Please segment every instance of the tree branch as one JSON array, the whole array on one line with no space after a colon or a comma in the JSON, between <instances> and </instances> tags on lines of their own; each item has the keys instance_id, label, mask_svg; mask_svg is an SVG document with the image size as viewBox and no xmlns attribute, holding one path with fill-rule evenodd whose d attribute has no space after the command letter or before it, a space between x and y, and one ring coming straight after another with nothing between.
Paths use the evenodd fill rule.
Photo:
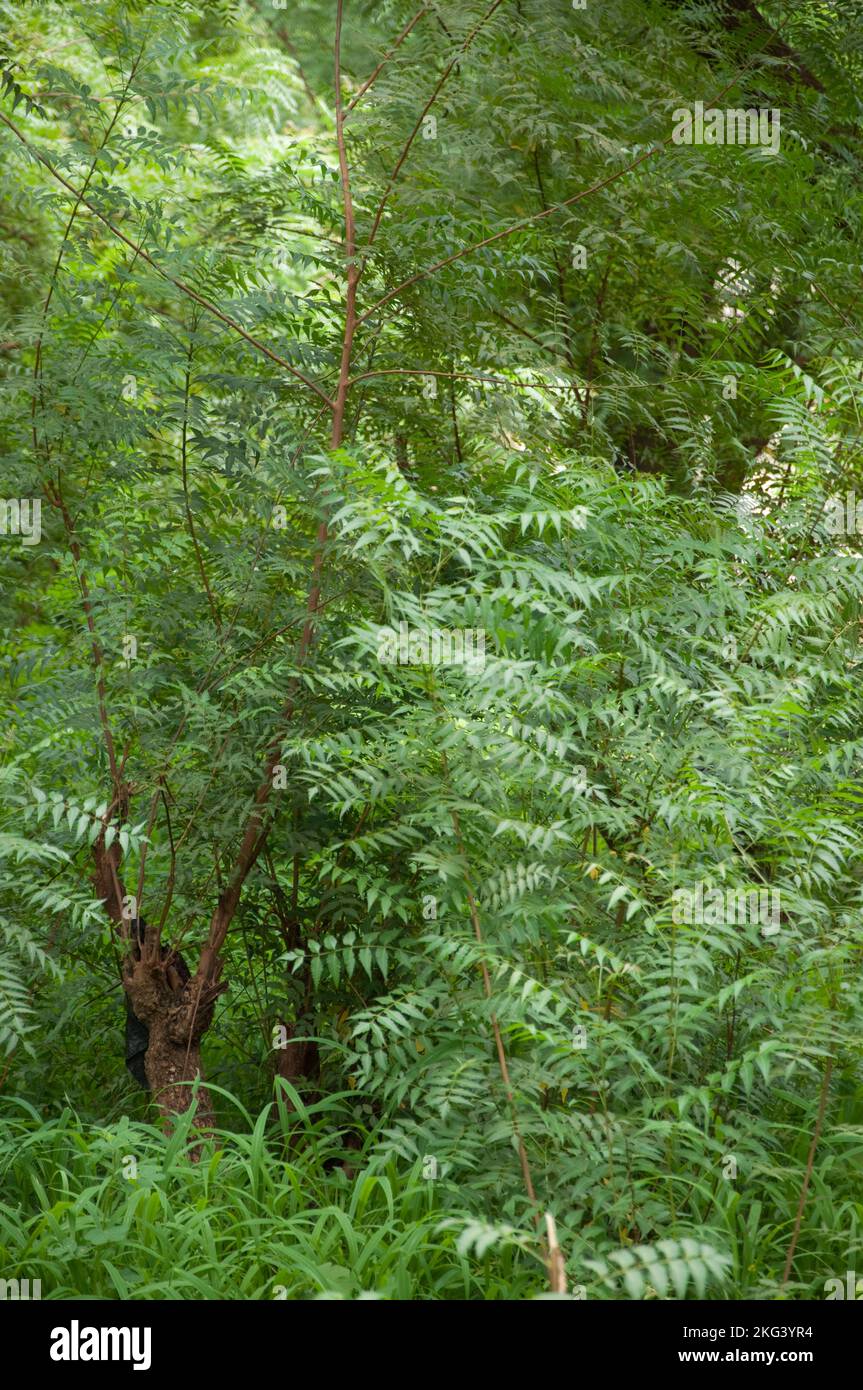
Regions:
<instances>
[{"instance_id":1,"label":"tree branch","mask_svg":"<svg viewBox=\"0 0 863 1390\"><path fill-rule=\"evenodd\" d=\"M52 176L85 206L112 234L133 250L159 275L239 335L257 351L263 354L303 383L317 395L331 410L335 404L316 383L246 331L242 326L189 286L166 271L139 245L129 238L103 214L77 189L57 171L46 157L30 143L20 130L0 111L0 122L7 126L32 156L48 170Z\"/></svg>"},{"instance_id":2,"label":"tree branch","mask_svg":"<svg viewBox=\"0 0 863 1390\"><path fill-rule=\"evenodd\" d=\"M418 22L430 10L428 5L422 7L412 19L366 81L362 85L348 104L345 113L346 120L366 92L372 86L383 68L408 36Z\"/></svg>"},{"instance_id":3,"label":"tree branch","mask_svg":"<svg viewBox=\"0 0 863 1390\"><path fill-rule=\"evenodd\" d=\"M405 289L478 250L516 233L606 188L633 171L650 158L665 149L674 139L672 132L665 139L645 151L628 165L557 204L551 206L454 253L401 282L363 313L357 319L357 328ZM710 102L705 104L705 110L713 106L739 81L743 74L758 58L757 52L747 62Z\"/></svg>"},{"instance_id":4,"label":"tree branch","mask_svg":"<svg viewBox=\"0 0 863 1390\"><path fill-rule=\"evenodd\" d=\"M361 315L358 320L358 327L407 288L455 262L491 244L508 237L570 206L607 187L634 170L655 154L660 152L672 141L671 133L665 140L644 152L628 165L560 203L551 206L454 253L403 281L391 290Z\"/></svg>"},{"instance_id":5,"label":"tree branch","mask_svg":"<svg viewBox=\"0 0 863 1390\"><path fill-rule=\"evenodd\" d=\"M444 70L433 91L425 105L394 167L376 213L368 242L369 247L374 243L387 202L400 172L405 162L425 118L455 66L470 46L476 35L491 16L499 7L503 0L494 0L494 2L478 22L465 40L456 54Z\"/></svg>"},{"instance_id":6,"label":"tree branch","mask_svg":"<svg viewBox=\"0 0 863 1390\"><path fill-rule=\"evenodd\" d=\"M181 436L181 471L184 502L184 508L195 555L216 631L221 634L222 624L217 604L207 575L199 545L189 499L187 462L188 446L188 418L193 350L193 336L190 332L187 360L184 375L184 397Z\"/></svg>"},{"instance_id":7,"label":"tree branch","mask_svg":"<svg viewBox=\"0 0 863 1390\"><path fill-rule=\"evenodd\" d=\"M198 966L199 991L217 983L220 966L218 956L236 912L244 883L266 843L271 821L264 823L264 812L273 791L273 772L280 756L285 731L295 712L295 700L299 679L298 674L293 680L278 729L268 748L263 775L258 786L227 887L220 895ZM335 451L342 442L353 342L356 326L356 292L359 274L355 261L356 245L355 220L344 134L344 112L341 94L341 44L343 0L338 0L334 52L334 75L337 141L345 223L345 244L347 285L344 333L337 390L334 398L330 447ZM306 617L299 643L297 658L298 672L303 668L313 639L315 617L319 607L323 556L329 533L326 520L319 525L306 608Z\"/></svg>"},{"instance_id":8,"label":"tree branch","mask_svg":"<svg viewBox=\"0 0 863 1390\"><path fill-rule=\"evenodd\" d=\"M520 389L546 389L558 391L576 390L572 383L556 384L542 380L536 381L520 381L485 374L420 368L383 368L364 372L349 380L348 387L370 378L392 375L429 376L453 380L460 379L486 384L502 385Z\"/></svg>"}]
</instances>

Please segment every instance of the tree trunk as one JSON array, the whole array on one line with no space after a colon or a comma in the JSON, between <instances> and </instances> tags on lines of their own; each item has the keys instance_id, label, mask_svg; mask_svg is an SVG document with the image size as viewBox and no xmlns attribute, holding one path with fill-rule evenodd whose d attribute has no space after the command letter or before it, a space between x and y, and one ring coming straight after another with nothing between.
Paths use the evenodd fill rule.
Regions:
<instances>
[{"instance_id":1,"label":"tree trunk","mask_svg":"<svg viewBox=\"0 0 863 1390\"><path fill-rule=\"evenodd\" d=\"M210 1131L214 1122L212 1103L203 1079L200 1040L212 1021L215 998L226 986L209 986L197 975L183 982L169 955L162 957L152 928L146 928L144 944L139 957L130 956L124 974L124 986L134 1013L150 1031L144 1065L148 1084L155 1102L164 1118L169 1122L189 1108L195 1098L192 1082L198 1081L195 1126L200 1130Z\"/></svg>"},{"instance_id":2,"label":"tree trunk","mask_svg":"<svg viewBox=\"0 0 863 1390\"><path fill-rule=\"evenodd\" d=\"M197 1080L203 1082L200 1041L176 1043L171 1035L170 1016L150 1024L150 1039L145 1061L145 1069L149 1088L162 1116L169 1121L187 1110L196 1096L191 1084ZM197 1110L194 1123L196 1128L210 1131L215 1121L209 1093L204 1083L197 1088Z\"/></svg>"}]
</instances>

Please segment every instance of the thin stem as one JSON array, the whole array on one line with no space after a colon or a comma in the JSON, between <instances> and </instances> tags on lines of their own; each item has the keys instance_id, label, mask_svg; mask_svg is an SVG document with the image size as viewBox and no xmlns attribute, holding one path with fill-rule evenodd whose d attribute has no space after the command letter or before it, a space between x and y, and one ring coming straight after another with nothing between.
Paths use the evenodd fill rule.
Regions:
<instances>
[{"instance_id":1,"label":"thin stem","mask_svg":"<svg viewBox=\"0 0 863 1390\"><path fill-rule=\"evenodd\" d=\"M829 1057L826 1062L821 1087L818 1112L808 1154L806 1168L798 1205L794 1227L787 1254L782 1282L783 1287L789 1280L800 1232L803 1214L813 1171L815 1155L823 1126L834 1064L834 1057Z\"/></svg>"},{"instance_id":2,"label":"thin stem","mask_svg":"<svg viewBox=\"0 0 863 1390\"><path fill-rule=\"evenodd\" d=\"M203 583L214 624L218 633L222 632L222 623L217 604L209 582L199 545L190 504L188 488L188 446L188 419L193 351L193 332L190 332L187 360L184 375L184 399L181 435L181 471L185 513L200 575Z\"/></svg>"},{"instance_id":3,"label":"thin stem","mask_svg":"<svg viewBox=\"0 0 863 1390\"><path fill-rule=\"evenodd\" d=\"M441 269L486 246L508 237L544 219L565 208L572 206L624 177L670 144L674 138L673 131L662 141L647 150L623 168L566 199L458 251L401 282L363 313L358 320L358 326L413 284L429 277ZM742 75L757 59L760 54L754 54L744 66L704 108L712 107L737 83Z\"/></svg>"},{"instance_id":4,"label":"thin stem","mask_svg":"<svg viewBox=\"0 0 863 1390\"><path fill-rule=\"evenodd\" d=\"M392 57L419 21L429 10L429 6L423 6L410 21L369 77L362 85L350 101L345 112L345 120L349 116L366 91L373 85L384 66Z\"/></svg>"},{"instance_id":5,"label":"thin stem","mask_svg":"<svg viewBox=\"0 0 863 1390\"><path fill-rule=\"evenodd\" d=\"M326 520L319 525L306 608L306 616L298 648L297 669L282 714L279 727L268 748L263 775L257 789L228 885L221 894L211 920L207 942L202 950L198 968L199 989L218 980L220 966L218 958L237 908L244 883L265 846L273 818L265 821L264 814L271 797L274 771L279 759L285 731L295 712L300 672L305 664L313 640L315 619L319 607L324 553L329 534ZM334 75L337 141L345 226L345 247L347 284L344 332L338 383L332 406L331 449L337 449L342 441L354 335L356 327L356 291L359 275L355 260L356 245L355 220L344 134L344 112L341 95L341 45L343 0L338 0L334 50Z\"/></svg>"},{"instance_id":6,"label":"thin stem","mask_svg":"<svg viewBox=\"0 0 863 1390\"><path fill-rule=\"evenodd\" d=\"M474 27L441 75L431 95L422 110L397 160L379 204L368 240L369 247L374 243L387 202L400 172L408 156L423 122L455 66L470 46L476 35L504 0L494 0L494 2Z\"/></svg>"},{"instance_id":7,"label":"thin stem","mask_svg":"<svg viewBox=\"0 0 863 1390\"><path fill-rule=\"evenodd\" d=\"M333 403L320 386L245 330L241 325L200 294L165 270L138 244L128 237L103 214L77 189L57 171L46 157L29 142L23 133L0 111L0 122L7 126L24 146L49 172L62 185L106 227L108 231L133 250L160 276L238 334L254 348L301 381L332 409Z\"/></svg>"}]
</instances>

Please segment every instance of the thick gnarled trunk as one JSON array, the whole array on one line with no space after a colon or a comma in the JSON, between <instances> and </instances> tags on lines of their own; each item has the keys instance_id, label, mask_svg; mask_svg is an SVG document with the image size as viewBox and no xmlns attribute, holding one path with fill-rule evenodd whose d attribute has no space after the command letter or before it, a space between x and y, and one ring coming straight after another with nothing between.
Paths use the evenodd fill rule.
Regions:
<instances>
[{"instance_id":1,"label":"thick gnarled trunk","mask_svg":"<svg viewBox=\"0 0 863 1390\"><path fill-rule=\"evenodd\" d=\"M147 1081L154 1101L162 1114L169 1122L197 1101L195 1124L199 1130L210 1130L214 1122L212 1103L203 1079L201 1060L201 1039L212 1021L215 999L225 986L209 985L198 975L183 981L172 963L171 953L161 956L157 942L151 938L152 929L147 928L140 957L130 956L124 974L124 986L134 1013L150 1032L144 1062Z\"/></svg>"},{"instance_id":2,"label":"thick gnarled trunk","mask_svg":"<svg viewBox=\"0 0 863 1390\"><path fill-rule=\"evenodd\" d=\"M197 1129L211 1130L214 1122L212 1103L206 1086L203 1082L200 1040L177 1043L171 1035L170 1019L158 1019L150 1027L150 1039L145 1061L146 1076L153 1100L163 1117L169 1120L185 1112L196 1097L197 1109L194 1122ZM196 1081L200 1082L196 1091L192 1084Z\"/></svg>"}]
</instances>

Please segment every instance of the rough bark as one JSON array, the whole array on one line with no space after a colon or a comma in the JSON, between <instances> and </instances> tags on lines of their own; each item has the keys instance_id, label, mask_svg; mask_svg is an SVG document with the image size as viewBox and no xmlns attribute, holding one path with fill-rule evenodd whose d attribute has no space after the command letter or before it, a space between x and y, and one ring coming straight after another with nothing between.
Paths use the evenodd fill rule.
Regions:
<instances>
[{"instance_id":1,"label":"rough bark","mask_svg":"<svg viewBox=\"0 0 863 1390\"><path fill-rule=\"evenodd\" d=\"M215 999L227 986L217 983L207 986L196 976L183 982L170 953L163 956L159 949L154 928L144 930L144 942L140 952L131 953L125 966L123 983L134 1014L149 1029L149 1041L144 1063L147 1081L155 1103L168 1121L185 1112L196 1097L191 1083L198 1081L195 1125L200 1130L209 1130L214 1122L212 1102L203 1080L201 1061L201 1038L212 1022Z\"/></svg>"}]
</instances>

